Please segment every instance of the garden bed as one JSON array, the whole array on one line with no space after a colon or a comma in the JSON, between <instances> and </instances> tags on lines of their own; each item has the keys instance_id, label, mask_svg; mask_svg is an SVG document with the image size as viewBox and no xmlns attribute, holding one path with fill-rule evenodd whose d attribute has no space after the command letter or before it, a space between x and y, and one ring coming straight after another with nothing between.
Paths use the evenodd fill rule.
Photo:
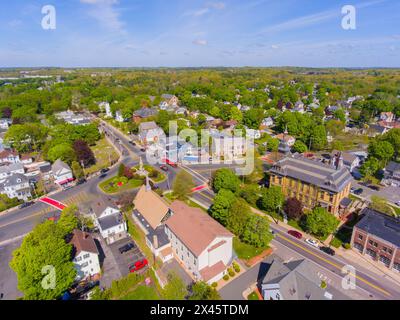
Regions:
<instances>
[{"instance_id":1,"label":"garden bed","mask_svg":"<svg viewBox=\"0 0 400 320\"><path fill-rule=\"evenodd\" d=\"M144 165L143 167L149 174L149 178L155 183L159 183L165 180L167 176L160 171L156 169L149 165ZM139 165L134 167L133 166L133 171L135 171L139 169Z\"/></svg>"},{"instance_id":2,"label":"garden bed","mask_svg":"<svg viewBox=\"0 0 400 320\"><path fill-rule=\"evenodd\" d=\"M113 194L122 192L140 187L144 182L143 178L142 180L136 179L129 179L129 180L125 177L121 177L115 176L111 178L108 178L110 179L104 181L99 184L99 188L104 192L109 194Z\"/></svg>"}]
</instances>

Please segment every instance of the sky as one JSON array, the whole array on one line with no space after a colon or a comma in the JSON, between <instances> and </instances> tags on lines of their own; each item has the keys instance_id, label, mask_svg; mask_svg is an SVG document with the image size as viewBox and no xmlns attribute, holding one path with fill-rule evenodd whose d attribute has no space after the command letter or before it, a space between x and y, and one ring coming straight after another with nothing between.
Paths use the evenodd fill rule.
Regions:
<instances>
[{"instance_id":1,"label":"sky","mask_svg":"<svg viewBox=\"0 0 400 320\"><path fill-rule=\"evenodd\" d=\"M185 0L15 0L0 2L0 67L39 67L43 66L66 67L204 67L227 66L231 67L252 66L354 67L400 67L400 1L396 0L219 0L212 1ZM47 30L42 28L42 7L52 5L55 9L56 24L54 29ZM344 29L341 24L346 14L341 12L344 5L355 6L355 29Z\"/></svg>"}]
</instances>

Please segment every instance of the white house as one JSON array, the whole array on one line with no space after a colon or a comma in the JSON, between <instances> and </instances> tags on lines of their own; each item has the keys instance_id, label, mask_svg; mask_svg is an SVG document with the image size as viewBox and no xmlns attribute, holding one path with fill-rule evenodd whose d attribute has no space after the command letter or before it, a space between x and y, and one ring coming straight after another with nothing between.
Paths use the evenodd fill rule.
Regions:
<instances>
[{"instance_id":1,"label":"white house","mask_svg":"<svg viewBox=\"0 0 400 320\"><path fill-rule=\"evenodd\" d=\"M261 131L259 130L250 129L246 129L246 136L254 139L258 139L261 138Z\"/></svg>"},{"instance_id":2,"label":"white house","mask_svg":"<svg viewBox=\"0 0 400 320\"><path fill-rule=\"evenodd\" d=\"M0 167L0 180L4 179L16 173L23 174L26 172L22 163L10 163L12 164L1 166Z\"/></svg>"},{"instance_id":3,"label":"white house","mask_svg":"<svg viewBox=\"0 0 400 320\"><path fill-rule=\"evenodd\" d=\"M1 118L0 121L0 129L6 130L8 129L12 122L12 120L7 118Z\"/></svg>"},{"instance_id":4,"label":"white house","mask_svg":"<svg viewBox=\"0 0 400 320\"><path fill-rule=\"evenodd\" d=\"M274 125L274 122L272 118L270 117L266 117L268 118L264 118L261 123L261 126L264 127L270 127Z\"/></svg>"},{"instance_id":5,"label":"white house","mask_svg":"<svg viewBox=\"0 0 400 320\"><path fill-rule=\"evenodd\" d=\"M5 194L10 198L17 198L21 200L27 201L31 196L31 189L30 185L29 180L25 175L19 173L15 173L5 179L3 183L1 183L0 188L0 193Z\"/></svg>"},{"instance_id":6,"label":"white house","mask_svg":"<svg viewBox=\"0 0 400 320\"><path fill-rule=\"evenodd\" d=\"M113 117L111 110L110 104L107 102L101 102L98 104L101 112L105 111L106 115L106 117L111 118Z\"/></svg>"},{"instance_id":7,"label":"white house","mask_svg":"<svg viewBox=\"0 0 400 320\"><path fill-rule=\"evenodd\" d=\"M139 128L139 136L140 140L143 144L152 143L159 141L161 140L159 139L165 138L165 134L163 130L153 121L149 121L151 122L144 122L140 123Z\"/></svg>"},{"instance_id":8,"label":"white house","mask_svg":"<svg viewBox=\"0 0 400 320\"><path fill-rule=\"evenodd\" d=\"M165 232L171 244L172 251L175 258L184 265L186 271L190 273L193 278L197 280L202 280L210 284L217 281L223 277L234 258L232 247L233 234L226 229L207 214L198 208L190 207L181 201L174 201L170 206L172 213L171 217L165 222Z\"/></svg>"},{"instance_id":9,"label":"white house","mask_svg":"<svg viewBox=\"0 0 400 320\"><path fill-rule=\"evenodd\" d=\"M70 242L73 246L73 263L76 270L77 274L76 280L82 280L88 278L92 278L99 275L101 271L99 257L99 252L95 242L92 236L86 232L77 229L73 231L73 236Z\"/></svg>"},{"instance_id":10,"label":"white house","mask_svg":"<svg viewBox=\"0 0 400 320\"><path fill-rule=\"evenodd\" d=\"M380 120L382 121L389 122L393 122L394 120L394 114L391 112L381 112L380 115Z\"/></svg>"},{"instance_id":11,"label":"white house","mask_svg":"<svg viewBox=\"0 0 400 320\"><path fill-rule=\"evenodd\" d=\"M282 142L282 141L286 142L289 147L292 147L294 144L296 140L295 137L288 135L286 131L285 133L282 133L275 136L275 138Z\"/></svg>"},{"instance_id":12,"label":"white house","mask_svg":"<svg viewBox=\"0 0 400 320\"><path fill-rule=\"evenodd\" d=\"M0 152L0 163L21 163L20 158L17 152L9 150L4 150Z\"/></svg>"},{"instance_id":13,"label":"white house","mask_svg":"<svg viewBox=\"0 0 400 320\"><path fill-rule=\"evenodd\" d=\"M62 160L58 159L59 160L56 160L52 166L52 173L54 180L55 183L59 185L64 185L74 180L72 171L70 167L64 162Z\"/></svg>"},{"instance_id":14,"label":"white house","mask_svg":"<svg viewBox=\"0 0 400 320\"><path fill-rule=\"evenodd\" d=\"M122 113L119 109L117 112L116 110L115 119L117 122L124 122L125 120L123 117Z\"/></svg>"},{"instance_id":15,"label":"white house","mask_svg":"<svg viewBox=\"0 0 400 320\"><path fill-rule=\"evenodd\" d=\"M107 204L106 200L100 199L92 205L92 209L95 215L95 224L99 230L101 235L105 240L107 244L111 244L123 238L127 237L127 225L125 221L121 212L117 209L111 205Z\"/></svg>"},{"instance_id":16,"label":"white house","mask_svg":"<svg viewBox=\"0 0 400 320\"><path fill-rule=\"evenodd\" d=\"M211 135L212 143L211 149L213 155L218 157L222 157L222 156L226 159L231 159L239 157L243 157L247 152L247 148L246 139L242 137L221 133L214 133Z\"/></svg>"}]
</instances>

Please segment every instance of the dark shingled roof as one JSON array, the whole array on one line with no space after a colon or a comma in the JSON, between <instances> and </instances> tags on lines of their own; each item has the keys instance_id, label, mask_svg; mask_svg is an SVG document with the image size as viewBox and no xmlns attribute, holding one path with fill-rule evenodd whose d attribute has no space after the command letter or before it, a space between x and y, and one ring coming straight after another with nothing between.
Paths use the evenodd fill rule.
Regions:
<instances>
[{"instance_id":1,"label":"dark shingled roof","mask_svg":"<svg viewBox=\"0 0 400 320\"><path fill-rule=\"evenodd\" d=\"M392 174L396 171L399 171L400 169L400 163L397 163L393 161L390 161L388 165L386 166L385 171L391 172Z\"/></svg>"},{"instance_id":2,"label":"dark shingled roof","mask_svg":"<svg viewBox=\"0 0 400 320\"><path fill-rule=\"evenodd\" d=\"M400 220L395 218L379 212L370 208L366 208L361 211L361 215L364 215L361 220L357 223L355 227L377 237L393 244L400 248Z\"/></svg>"},{"instance_id":3,"label":"dark shingled roof","mask_svg":"<svg viewBox=\"0 0 400 320\"><path fill-rule=\"evenodd\" d=\"M114 213L116 214L109 215L102 218L99 218L98 221L103 231L119 225L120 223L121 225L124 221L124 219L121 213Z\"/></svg>"},{"instance_id":4,"label":"dark shingled roof","mask_svg":"<svg viewBox=\"0 0 400 320\"><path fill-rule=\"evenodd\" d=\"M304 182L318 186L323 189L334 192L340 192L351 182L351 176L347 168L344 167L337 169L329 165L302 157L300 154L296 156L284 158L276 163L270 170L271 173L276 175L289 177L300 180Z\"/></svg>"}]
</instances>

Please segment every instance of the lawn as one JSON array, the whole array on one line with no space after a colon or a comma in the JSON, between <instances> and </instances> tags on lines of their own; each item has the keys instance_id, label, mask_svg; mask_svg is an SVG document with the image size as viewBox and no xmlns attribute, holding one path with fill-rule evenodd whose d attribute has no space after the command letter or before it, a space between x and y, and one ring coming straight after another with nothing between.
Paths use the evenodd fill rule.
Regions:
<instances>
[{"instance_id":1,"label":"lawn","mask_svg":"<svg viewBox=\"0 0 400 320\"><path fill-rule=\"evenodd\" d=\"M141 285L138 286L138 287L124 296L121 297L120 300L159 300L160 298L157 294L155 288L151 286Z\"/></svg>"},{"instance_id":2,"label":"lawn","mask_svg":"<svg viewBox=\"0 0 400 320\"><path fill-rule=\"evenodd\" d=\"M259 298L256 292L253 291L253 292L248 295L247 298L249 300L259 300Z\"/></svg>"},{"instance_id":3,"label":"lawn","mask_svg":"<svg viewBox=\"0 0 400 320\"><path fill-rule=\"evenodd\" d=\"M234 250L238 256L239 259L245 259L247 260L252 258L260 254L266 250L268 248L257 248L251 245L241 242L236 236L233 240L233 246Z\"/></svg>"},{"instance_id":4,"label":"lawn","mask_svg":"<svg viewBox=\"0 0 400 320\"><path fill-rule=\"evenodd\" d=\"M104 168L109 167L113 163L117 161L119 157L115 150L108 142L105 138L101 138L96 144L96 145L91 147L96 159L96 164L88 168L85 168L85 173L88 175L99 171ZM111 164L110 162L111 159Z\"/></svg>"},{"instance_id":5,"label":"lawn","mask_svg":"<svg viewBox=\"0 0 400 320\"><path fill-rule=\"evenodd\" d=\"M342 143L344 150L352 150L359 147L360 144L367 145L368 145L369 141L369 140L368 136L364 135L356 135L349 133L348 133L343 132L338 135L334 137L335 141L339 141Z\"/></svg>"},{"instance_id":6,"label":"lawn","mask_svg":"<svg viewBox=\"0 0 400 320\"><path fill-rule=\"evenodd\" d=\"M149 177L153 182L158 183L166 179L166 175L149 165L143 165L144 169L149 173ZM137 170L138 168L139 170L139 166L136 166L131 169ZM154 172L157 172L157 176L152 176L153 173L154 175Z\"/></svg>"},{"instance_id":7,"label":"lawn","mask_svg":"<svg viewBox=\"0 0 400 320\"><path fill-rule=\"evenodd\" d=\"M128 180L126 177L121 177L115 176L113 177L108 179L104 181L99 184L100 189L106 193L111 194L117 193L125 191L132 189L137 188L143 184L144 182L143 180L139 180L133 179Z\"/></svg>"}]
</instances>

